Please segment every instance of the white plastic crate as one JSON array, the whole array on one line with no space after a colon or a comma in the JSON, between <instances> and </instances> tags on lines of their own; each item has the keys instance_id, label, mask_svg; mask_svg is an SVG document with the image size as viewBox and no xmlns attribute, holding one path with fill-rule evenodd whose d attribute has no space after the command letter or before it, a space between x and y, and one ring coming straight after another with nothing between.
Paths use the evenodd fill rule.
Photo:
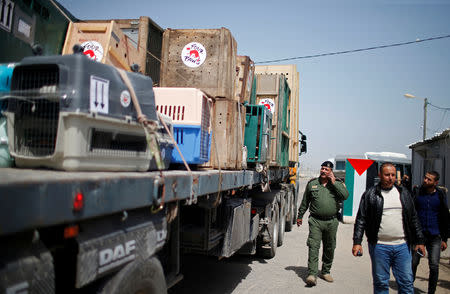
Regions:
<instances>
[{"instance_id":1,"label":"white plastic crate","mask_svg":"<svg viewBox=\"0 0 450 294\"><path fill-rule=\"evenodd\" d=\"M206 94L199 90L194 88L171 88L162 87L158 88L154 88L156 109L160 113L168 116L173 120L174 136L176 141L187 163L192 164L201 164L208 161L210 156L211 126L211 119L212 101ZM178 152L175 149L172 153L172 162L177 163L184 163Z\"/></svg>"}]
</instances>

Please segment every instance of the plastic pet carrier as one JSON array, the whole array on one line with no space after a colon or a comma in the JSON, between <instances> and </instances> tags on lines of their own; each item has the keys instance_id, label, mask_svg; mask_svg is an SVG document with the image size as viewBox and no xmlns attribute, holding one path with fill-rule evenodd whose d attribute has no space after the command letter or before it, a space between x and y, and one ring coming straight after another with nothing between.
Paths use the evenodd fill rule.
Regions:
<instances>
[{"instance_id":1,"label":"plastic pet carrier","mask_svg":"<svg viewBox=\"0 0 450 294\"><path fill-rule=\"evenodd\" d=\"M0 167L8 167L13 165L13 160L10 155L8 145L7 126L6 121L6 117L3 116L3 112L6 107L6 97L9 93L11 84L11 78L13 70L15 64L11 63L12 64L0 64Z\"/></svg>"},{"instance_id":2,"label":"plastic pet carrier","mask_svg":"<svg viewBox=\"0 0 450 294\"><path fill-rule=\"evenodd\" d=\"M170 162L172 146L167 135L163 132L156 113L151 79L140 74L123 72L129 83L130 89L125 83L120 74L119 70L111 66L95 62L81 54L72 55L25 58L14 70L12 78L11 93L6 113L8 120L9 147L18 167L46 167L65 170L138 171L156 169L155 159L160 152L163 162ZM142 112L154 127L152 131L146 134L142 125L137 120L137 113L130 95L131 88L135 91ZM159 168L168 168L166 165Z\"/></svg>"},{"instance_id":3,"label":"plastic pet carrier","mask_svg":"<svg viewBox=\"0 0 450 294\"><path fill-rule=\"evenodd\" d=\"M188 164L201 164L207 162L210 157L211 131L211 114L212 102L204 92L194 88L154 88L156 105L157 111L170 117L173 121L174 137L185 159ZM184 163L178 151L174 150L172 154L172 163Z\"/></svg>"}]
</instances>

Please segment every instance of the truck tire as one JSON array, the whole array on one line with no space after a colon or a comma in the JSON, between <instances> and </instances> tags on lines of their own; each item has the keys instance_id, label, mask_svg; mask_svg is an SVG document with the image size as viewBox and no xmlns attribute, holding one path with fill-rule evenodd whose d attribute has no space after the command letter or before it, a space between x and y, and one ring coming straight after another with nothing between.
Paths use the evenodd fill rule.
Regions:
<instances>
[{"instance_id":1,"label":"truck tire","mask_svg":"<svg viewBox=\"0 0 450 294\"><path fill-rule=\"evenodd\" d=\"M270 236L270 242L267 244L263 244L259 243L258 246L258 253L261 257L269 259L275 257L278 242L278 238L279 218L279 209L278 204L275 204L273 209L273 213L271 217L271 221L268 227L269 232Z\"/></svg>"},{"instance_id":2,"label":"truck tire","mask_svg":"<svg viewBox=\"0 0 450 294\"><path fill-rule=\"evenodd\" d=\"M285 228L286 232L288 232L292 231L292 228L295 220L294 219L294 194L292 190L288 190L288 199L287 203L289 203L288 214L286 218L286 224Z\"/></svg>"},{"instance_id":3,"label":"truck tire","mask_svg":"<svg viewBox=\"0 0 450 294\"><path fill-rule=\"evenodd\" d=\"M279 223L278 233L278 237L277 246L282 246L284 241L284 237L286 226L286 214L284 213L285 209L284 205L288 204L285 201L284 203L279 210L279 220L278 225Z\"/></svg>"},{"instance_id":4,"label":"truck tire","mask_svg":"<svg viewBox=\"0 0 450 294\"><path fill-rule=\"evenodd\" d=\"M138 294L167 294L167 287L162 267L160 261L155 257L151 257L145 260L137 261L130 263L109 280L106 283L100 293L105 294L119 294L123 293Z\"/></svg>"}]
</instances>

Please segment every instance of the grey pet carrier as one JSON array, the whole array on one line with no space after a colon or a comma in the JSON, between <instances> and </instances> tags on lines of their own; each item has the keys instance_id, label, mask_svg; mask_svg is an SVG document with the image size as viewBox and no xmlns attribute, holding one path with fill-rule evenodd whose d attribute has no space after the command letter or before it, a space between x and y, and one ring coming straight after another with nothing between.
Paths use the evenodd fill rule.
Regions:
<instances>
[{"instance_id":1,"label":"grey pet carrier","mask_svg":"<svg viewBox=\"0 0 450 294\"><path fill-rule=\"evenodd\" d=\"M137 171L156 169L155 150L151 150L143 126L137 121L137 113L132 101L129 88L125 84L116 68L93 61L82 54L71 55L24 58L14 69L7 111L9 143L11 153L18 167L45 167L68 170ZM166 164L163 168L167 168L170 161L173 146L168 139L168 135L162 128L156 112L151 78L139 74L128 72L126 74L137 96L142 112L148 120L156 125L157 139L160 143L162 159ZM171 121L166 120L171 127Z\"/></svg>"}]
</instances>

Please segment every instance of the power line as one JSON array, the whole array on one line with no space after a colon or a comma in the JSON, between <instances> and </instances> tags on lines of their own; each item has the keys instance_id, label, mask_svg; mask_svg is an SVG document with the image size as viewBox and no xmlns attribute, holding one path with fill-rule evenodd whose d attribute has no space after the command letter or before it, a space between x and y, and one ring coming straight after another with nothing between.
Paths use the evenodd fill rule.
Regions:
<instances>
[{"instance_id":1,"label":"power line","mask_svg":"<svg viewBox=\"0 0 450 294\"><path fill-rule=\"evenodd\" d=\"M255 62L255 64L280 62L285 61L301 59L307 59L328 56L345 54L359 52L373 50L386 48L407 45L440 39L449 38L450 35L444 35L442 36L432 37L424 39L418 39L414 41L405 42L386 45L383 45L365 48L334 52L324 53L320 54L303 56L287 58L280 59Z\"/></svg>"},{"instance_id":2,"label":"power line","mask_svg":"<svg viewBox=\"0 0 450 294\"><path fill-rule=\"evenodd\" d=\"M427 103L427 104L432 106L438 109L446 111L450 111L450 108L445 108L434 105L432 103L428 102Z\"/></svg>"}]
</instances>

